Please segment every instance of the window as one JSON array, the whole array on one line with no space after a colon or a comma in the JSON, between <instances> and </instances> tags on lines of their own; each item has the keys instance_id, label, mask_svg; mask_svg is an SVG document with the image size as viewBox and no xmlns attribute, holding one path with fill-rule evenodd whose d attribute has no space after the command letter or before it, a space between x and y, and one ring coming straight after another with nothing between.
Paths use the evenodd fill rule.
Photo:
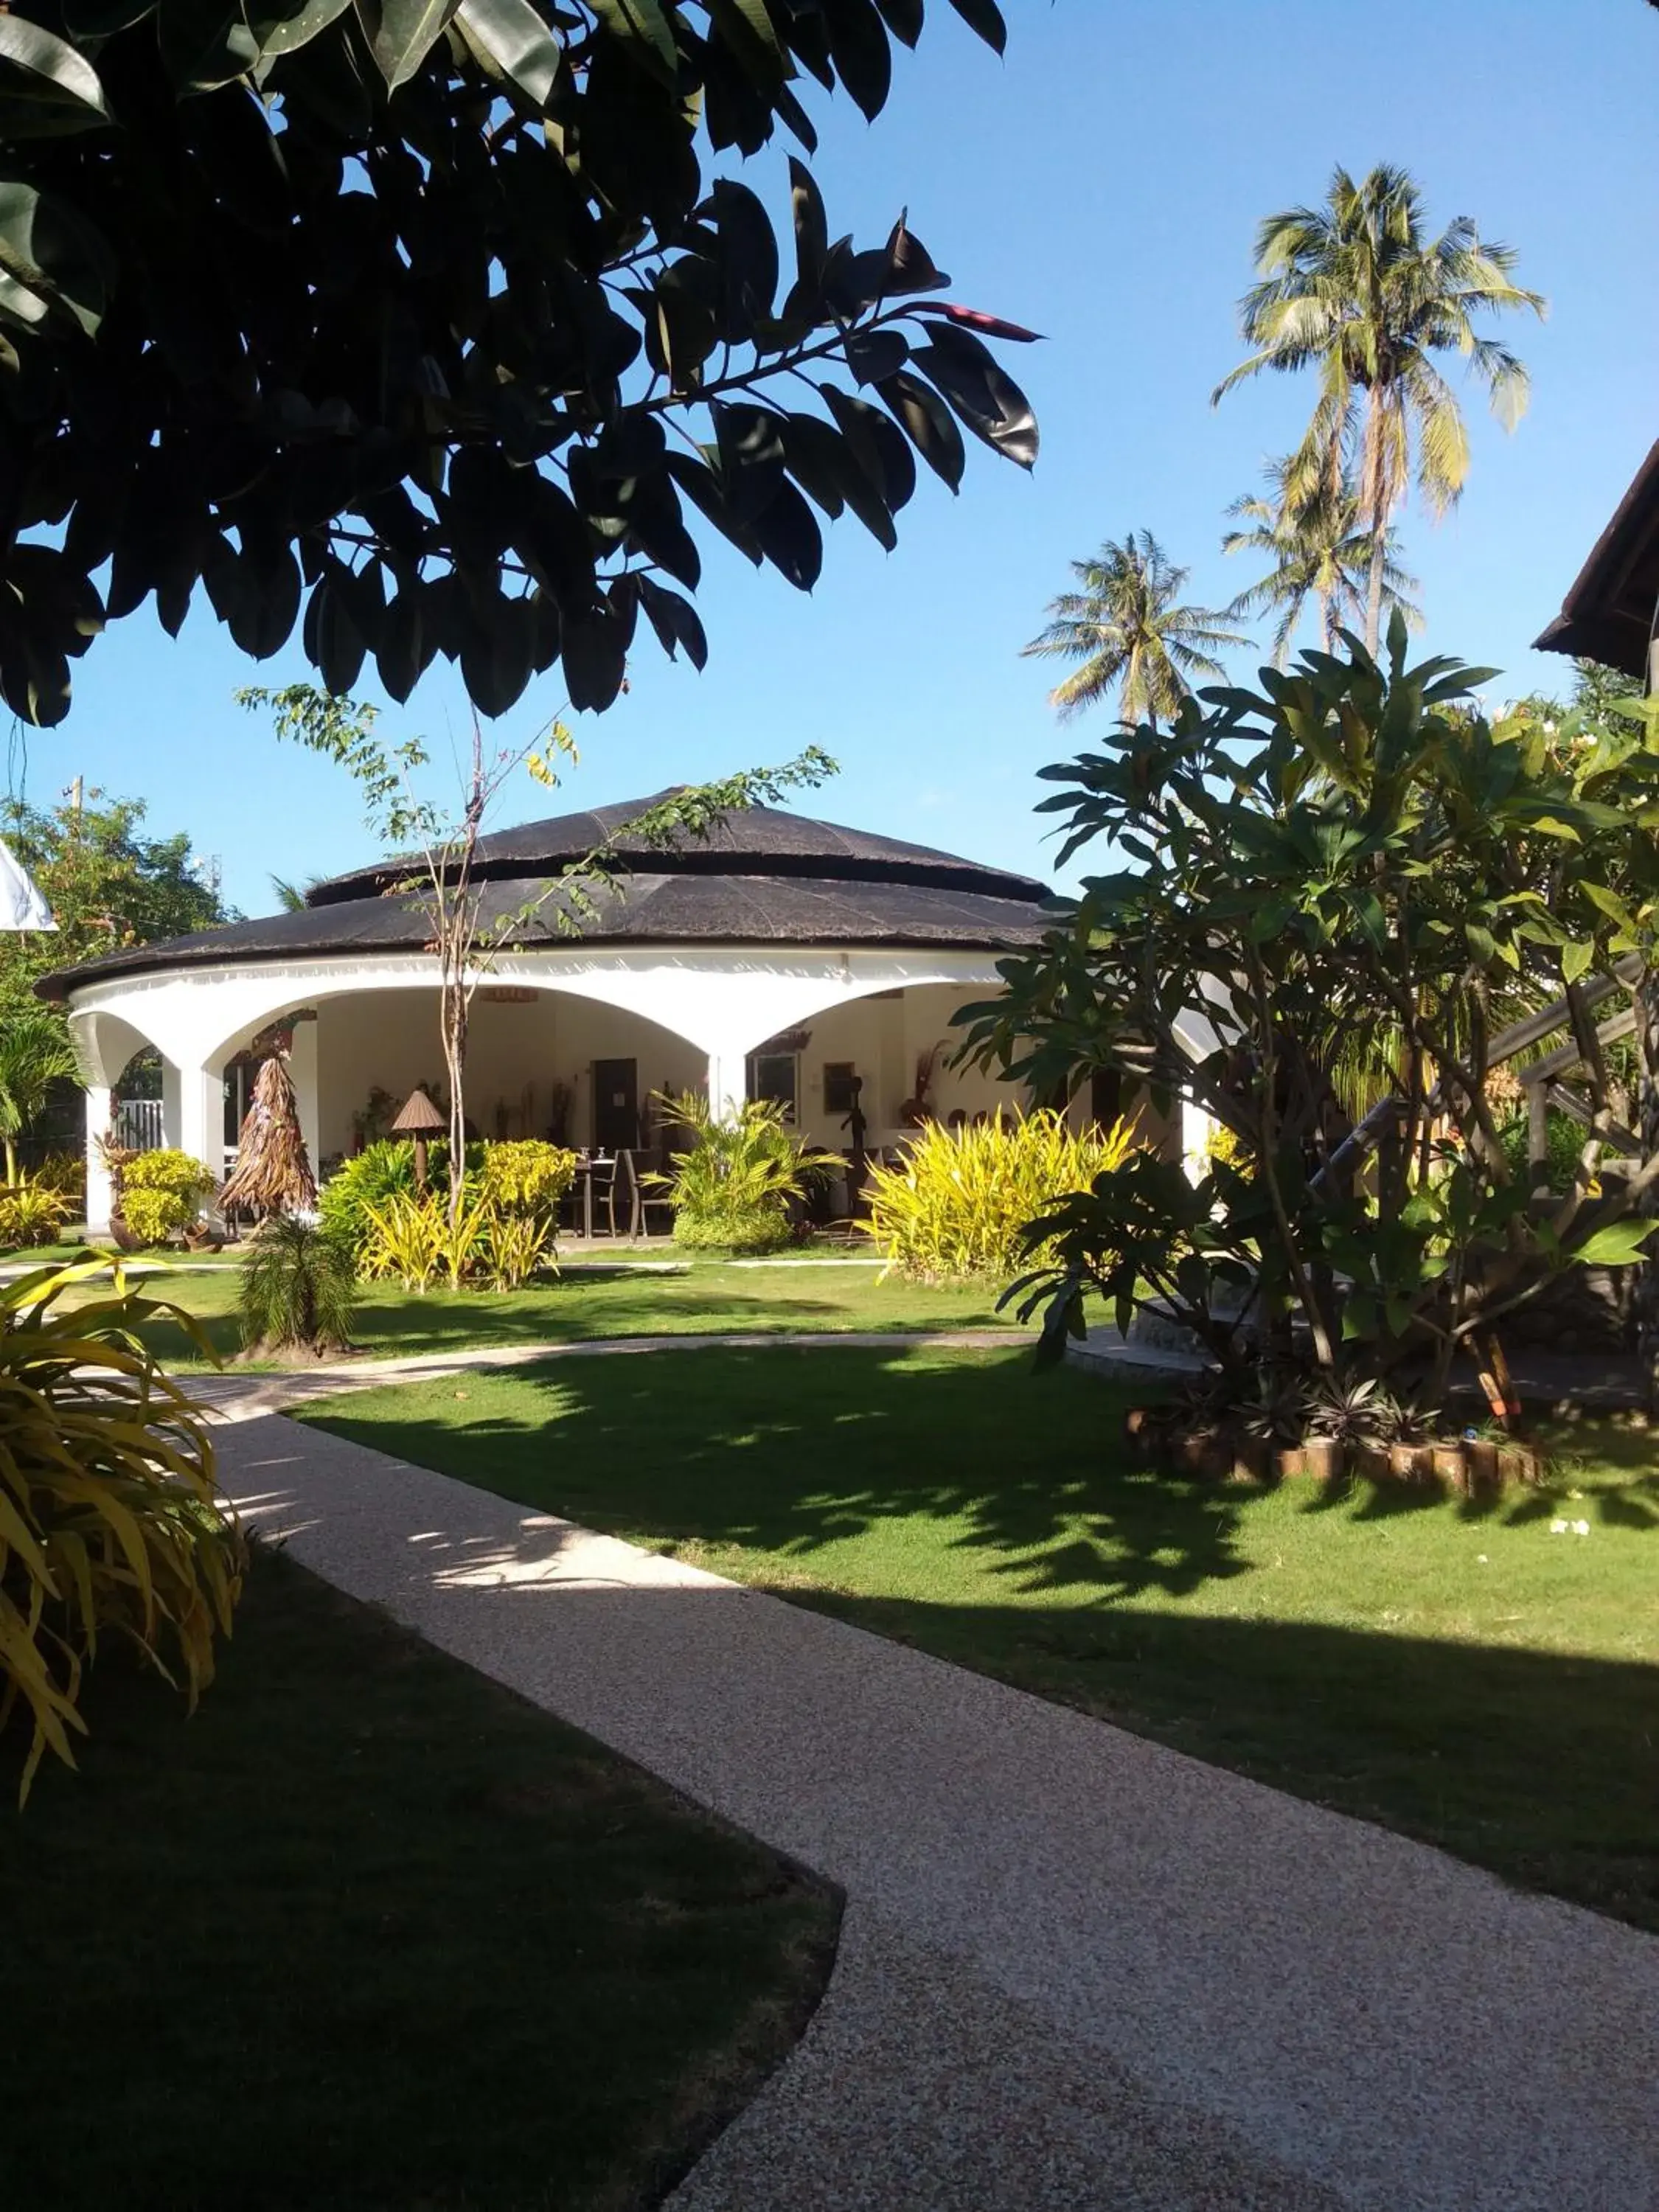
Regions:
<instances>
[{"instance_id":1,"label":"window","mask_svg":"<svg viewBox=\"0 0 1659 2212\"><path fill-rule=\"evenodd\" d=\"M851 1062L825 1062L823 1070L823 1104L826 1115L848 1115L853 1108L857 1073L855 1064Z\"/></svg>"},{"instance_id":2,"label":"window","mask_svg":"<svg viewBox=\"0 0 1659 2212\"><path fill-rule=\"evenodd\" d=\"M784 1121L793 1127L798 1120L799 1056L794 1054L764 1052L750 1055L748 1068L748 1091L750 1099L775 1103L782 1107Z\"/></svg>"}]
</instances>

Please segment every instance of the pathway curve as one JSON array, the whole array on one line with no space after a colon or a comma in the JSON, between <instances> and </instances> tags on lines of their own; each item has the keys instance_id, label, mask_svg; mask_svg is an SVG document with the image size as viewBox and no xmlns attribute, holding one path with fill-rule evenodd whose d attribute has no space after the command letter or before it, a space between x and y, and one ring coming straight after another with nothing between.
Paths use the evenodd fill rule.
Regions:
<instances>
[{"instance_id":1,"label":"pathway curve","mask_svg":"<svg viewBox=\"0 0 1659 2212\"><path fill-rule=\"evenodd\" d=\"M684 2212L1659 2212L1659 1942L1557 1901L1516 1894L1481 1872L850 1626L279 1418L228 1425L220 1441L226 1484L252 1524L284 1536L299 1559L839 1883L848 1898L842 1949L826 2000L794 2057L702 2160L672 2201Z\"/></svg>"}]
</instances>

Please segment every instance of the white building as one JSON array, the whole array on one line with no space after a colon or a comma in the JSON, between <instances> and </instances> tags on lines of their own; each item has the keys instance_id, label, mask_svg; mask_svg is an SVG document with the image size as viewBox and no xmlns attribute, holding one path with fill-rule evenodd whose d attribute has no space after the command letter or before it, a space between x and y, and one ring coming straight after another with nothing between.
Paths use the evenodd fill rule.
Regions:
<instances>
[{"instance_id":1,"label":"white building","mask_svg":"<svg viewBox=\"0 0 1659 2212\"><path fill-rule=\"evenodd\" d=\"M479 982L470 1028L466 1108L481 1136L546 1135L605 1150L650 1145L653 1094L700 1089L721 1104L758 1095L784 1098L805 1138L843 1151L854 1077L871 1151L899 1144L926 1070L925 1109L939 1120L1028 1103L1023 1091L945 1063L955 1010L998 988L997 959L1035 944L1045 927L1045 888L1034 880L919 847L763 807L734 814L705 842L665 854L635 849L627 878L580 913L555 879L652 800L522 825L481 840L477 863L485 927L515 916ZM308 1150L324 1170L361 1143L366 1123L443 1074L429 921L404 865L385 860L314 887L305 909L113 953L47 978L42 994L66 1002L88 1090L89 1226L107 1226L110 1191L94 1141L109 1127L111 1093L136 1054L152 1047L163 1060L163 1138L222 1174L234 1151L257 1040L275 1024L291 1032L290 1064Z\"/></svg>"}]
</instances>

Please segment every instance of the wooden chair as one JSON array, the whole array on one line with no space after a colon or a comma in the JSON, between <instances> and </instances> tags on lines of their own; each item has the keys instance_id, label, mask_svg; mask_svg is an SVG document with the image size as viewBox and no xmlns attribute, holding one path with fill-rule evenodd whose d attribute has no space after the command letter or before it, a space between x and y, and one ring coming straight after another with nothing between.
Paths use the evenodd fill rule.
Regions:
<instances>
[{"instance_id":1,"label":"wooden chair","mask_svg":"<svg viewBox=\"0 0 1659 2212\"><path fill-rule=\"evenodd\" d=\"M672 1233L673 1217L672 1203L665 1193L653 1189L647 1182L632 1151L625 1151L618 1154L617 1178L629 1220L628 1235L632 1241L653 1233L650 1218L654 1209L664 1224L659 1233Z\"/></svg>"}]
</instances>

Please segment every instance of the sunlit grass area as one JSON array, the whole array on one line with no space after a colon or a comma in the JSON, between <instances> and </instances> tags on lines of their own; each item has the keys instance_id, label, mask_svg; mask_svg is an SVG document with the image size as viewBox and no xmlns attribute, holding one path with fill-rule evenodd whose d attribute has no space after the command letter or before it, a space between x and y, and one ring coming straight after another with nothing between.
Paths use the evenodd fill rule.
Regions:
<instances>
[{"instance_id":1,"label":"sunlit grass area","mask_svg":"<svg viewBox=\"0 0 1659 2212\"><path fill-rule=\"evenodd\" d=\"M0 2202L21 2212L644 2212L793 2043L826 1978L839 1911L831 1893L584 1737L267 1551L259 1553L219 1678L191 1720L161 1686L102 1657L83 1703L93 1732L75 1775L46 1760L26 1811L0 1808L0 1881L9 1899L5 2009L8 2125L0 2142Z\"/></svg>"},{"instance_id":2,"label":"sunlit grass area","mask_svg":"<svg viewBox=\"0 0 1659 2212\"><path fill-rule=\"evenodd\" d=\"M969 1353L896 1345L890 1349L704 1351L690 1358L568 1363L375 1391L305 1415L340 1434L821 1607L1309 1797L1425 1838L1515 1879L1659 1928L1659 1475L1648 1437L1580 1429L1547 1487L1479 1505L1389 1487L1251 1489L1171 1479L1127 1464L1119 1442L1127 1391L1073 1371L1036 1376L1023 1351Z\"/></svg>"},{"instance_id":3,"label":"sunlit grass area","mask_svg":"<svg viewBox=\"0 0 1659 2212\"><path fill-rule=\"evenodd\" d=\"M997 1326L995 1288L952 1285L923 1286L886 1279L866 1261L740 1265L703 1262L688 1265L660 1253L653 1260L583 1259L562 1276L510 1293L433 1291L415 1295L383 1282L361 1285L352 1341L366 1357L427 1354L482 1346L507 1346L643 1334L758 1331L892 1331ZM172 1301L194 1316L222 1358L240 1350L235 1319L238 1271L222 1267L210 1272L183 1267L150 1272L139 1278L148 1294ZM181 1328L162 1320L146 1330L161 1356L182 1369L203 1364L201 1352Z\"/></svg>"}]
</instances>

